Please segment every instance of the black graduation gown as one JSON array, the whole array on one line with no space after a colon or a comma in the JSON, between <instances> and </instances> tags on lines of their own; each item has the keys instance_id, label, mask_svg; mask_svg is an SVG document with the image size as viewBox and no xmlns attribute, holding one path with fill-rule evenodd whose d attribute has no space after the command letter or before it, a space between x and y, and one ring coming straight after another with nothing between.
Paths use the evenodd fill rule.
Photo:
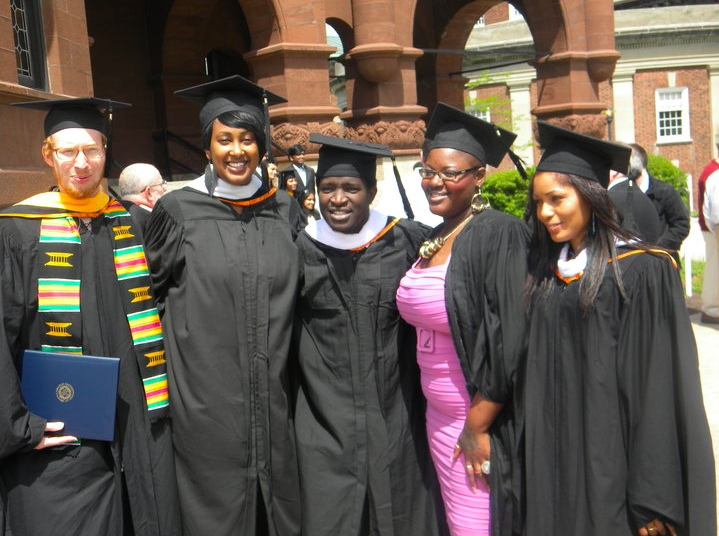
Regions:
<instances>
[{"instance_id":1,"label":"black graduation gown","mask_svg":"<svg viewBox=\"0 0 719 536\"><path fill-rule=\"evenodd\" d=\"M627 179L609 189L608 193L615 208L621 217L620 222L623 228L649 244L657 244L661 233L661 223L655 207L651 200L635 185Z\"/></svg>"},{"instance_id":2,"label":"black graduation gown","mask_svg":"<svg viewBox=\"0 0 719 536\"><path fill-rule=\"evenodd\" d=\"M650 176L650 181L646 194L655 206L659 217L661 226L659 238L655 245L678 252L683 242L690 232L690 221L689 212L680 195L673 186L657 178ZM680 265L680 258L678 253L673 253L673 257Z\"/></svg>"},{"instance_id":3,"label":"black graduation gown","mask_svg":"<svg viewBox=\"0 0 719 536\"><path fill-rule=\"evenodd\" d=\"M445 300L453 341L464 376L470 400L479 392L485 399L505 405L489 430L491 447L490 502L493 536L508 535L519 530L520 506L518 491L521 480L517 463L520 446L521 416L519 398L521 388L517 383L517 370L522 364L526 350L526 317L523 298L523 290L526 273L529 230L523 222L513 216L494 210L486 210L471 219L454 240L445 283Z\"/></svg>"},{"instance_id":4,"label":"black graduation gown","mask_svg":"<svg viewBox=\"0 0 719 536\"><path fill-rule=\"evenodd\" d=\"M145 232L147 256L162 317L167 351L174 357L168 369L177 475L185 536L254 535L257 521L258 497L262 496L271 535L291 536L299 533L299 491L286 368L293 323L298 274L297 250L292 240L289 221L296 217L297 203L286 195L275 195L246 208L240 215L228 204L186 187L163 196L157 203ZM266 192L265 186L256 195Z\"/></svg>"},{"instance_id":5,"label":"black graduation gown","mask_svg":"<svg viewBox=\"0 0 719 536\"><path fill-rule=\"evenodd\" d=\"M716 530L714 461L700 385L696 347L677 272L668 257L644 252L619 260L623 282L630 301L623 303L612 268L608 266L592 311L584 318L578 307L579 280L568 285L555 277L549 298L537 302L531 315L526 381L526 535L566 534L631 536L655 517L673 524L681 536L715 536Z\"/></svg>"},{"instance_id":6,"label":"black graduation gown","mask_svg":"<svg viewBox=\"0 0 719 536\"><path fill-rule=\"evenodd\" d=\"M133 531L138 536L176 535L181 533L176 494L169 418L150 424L136 357L115 274L111 229L103 216L92 220L92 233L81 224L81 304L84 353L91 355L120 357L120 369L117 406L116 440L111 443L83 439L81 446L64 446L40 450L31 450L42 438L45 420L28 412L21 398L17 372L23 349L40 349L40 332L45 328L37 314L37 279L39 219L0 218L0 235L2 320L0 325L0 492L5 511L0 524L0 533L17 536L44 534L96 534L120 536ZM127 487L127 497L122 498L123 479Z\"/></svg>"},{"instance_id":7,"label":"black graduation gown","mask_svg":"<svg viewBox=\"0 0 719 536\"><path fill-rule=\"evenodd\" d=\"M425 428L424 404L415 352L415 330L400 319L394 296L400 280L416 258L418 248L431 229L415 222L400 220L394 227L364 250L353 252L336 249L315 241L304 231L298 237L302 277L298 313L301 328L298 345L300 384L295 420L303 506L303 534L315 536L356 536L367 533L367 526L362 526L364 516L369 514L370 534L403 536L415 534L434 535L446 532L436 479L428 449Z\"/></svg>"}]
</instances>

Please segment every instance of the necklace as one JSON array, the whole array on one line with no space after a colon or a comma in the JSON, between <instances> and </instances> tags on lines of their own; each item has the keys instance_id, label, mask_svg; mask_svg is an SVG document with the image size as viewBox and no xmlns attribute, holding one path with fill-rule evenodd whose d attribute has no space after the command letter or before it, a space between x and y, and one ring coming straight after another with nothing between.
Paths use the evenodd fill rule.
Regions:
<instances>
[{"instance_id":1,"label":"necklace","mask_svg":"<svg viewBox=\"0 0 719 536\"><path fill-rule=\"evenodd\" d=\"M444 236L440 236L433 239L426 240L419 248L419 254L423 259L428 260L443 247L447 240L465 225L476 213L473 209L468 216L452 230Z\"/></svg>"}]
</instances>

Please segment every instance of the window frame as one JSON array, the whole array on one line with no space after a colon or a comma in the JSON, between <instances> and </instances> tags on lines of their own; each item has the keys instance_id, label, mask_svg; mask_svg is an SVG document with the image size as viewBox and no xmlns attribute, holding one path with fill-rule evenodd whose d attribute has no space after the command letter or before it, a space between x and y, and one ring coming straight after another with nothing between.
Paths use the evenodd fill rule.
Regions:
<instances>
[{"instance_id":1,"label":"window frame","mask_svg":"<svg viewBox=\"0 0 719 536\"><path fill-rule=\"evenodd\" d=\"M678 86L674 87L655 88L655 108L656 144L669 144L691 142L689 88L686 86ZM662 128L662 120L666 121L669 119L660 117L662 112L680 112L680 118L679 116L681 134L661 134ZM664 101L659 97L666 94L679 94L679 99L673 99L674 105L665 100Z\"/></svg>"},{"instance_id":2,"label":"window frame","mask_svg":"<svg viewBox=\"0 0 719 536\"><path fill-rule=\"evenodd\" d=\"M11 10L11 19L13 23L13 42L16 53L16 69L19 85L40 90L47 90L46 56L40 0L11 0L10 6ZM21 73L21 66L17 64L19 42L18 44L14 25L15 15L13 3L21 3L24 11L27 40L30 75Z\"/></svg>"}]
</instances>

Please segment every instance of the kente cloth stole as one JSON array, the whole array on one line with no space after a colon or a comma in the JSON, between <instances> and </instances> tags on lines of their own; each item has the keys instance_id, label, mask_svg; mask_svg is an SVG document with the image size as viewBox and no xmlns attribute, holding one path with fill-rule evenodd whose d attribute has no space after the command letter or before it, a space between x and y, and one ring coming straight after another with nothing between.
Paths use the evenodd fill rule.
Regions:
<instances>
[{"instance_id":1,"label":"kente cloth stole","mask_svg":"<svg viewBox=\"0 0 719 536\"><path fill-rule=\"evenodd\" d=\"M112 228L115 270L144 388L145 397L151 420L163 417L167 414L169 404L165 356L160 319L152 293L150 276L142 243L133 230L135 223L120 203L112 199L102 212ZM70 214L59 214L41 220L38 256L39 261L38 300L39 319L47 329L41 330L41 351L83 354L80 293L81 281L81 238L76 221Z\"/></svg>"}]
</instances>

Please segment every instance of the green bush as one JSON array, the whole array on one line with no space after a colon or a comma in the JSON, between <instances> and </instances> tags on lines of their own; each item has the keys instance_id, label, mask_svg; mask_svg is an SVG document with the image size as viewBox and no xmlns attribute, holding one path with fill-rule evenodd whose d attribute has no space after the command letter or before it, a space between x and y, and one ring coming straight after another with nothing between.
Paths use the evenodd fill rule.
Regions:
<instances>
[{"instance_id":1,"label":"green bush","mask_svg":"<svg viewBox=\"0 0 719 536\"><path fill-rule=\"evenodd\" d=\"M672 164L670 160L662 156L649 154L648 156L647 169L650 175L670 184L679 192L685 204L689 207L689 193L687 189L687 174Z\"/></svg>"},{"instance_id":2,"label":"green bush","mask_svg":"<svg viewBox=\"0 0 719 536\"><path fill-rule=\"evenodd\" d=\"M517 170L509 170L496 172L488 176L484 183L483 194L485 198L493 208L516 216L522 218L524 213L527 197L529 183L522 178ZM530 180L534 172L535 167L529 167L526 171Z\"/></svg>"}]
</instances>

